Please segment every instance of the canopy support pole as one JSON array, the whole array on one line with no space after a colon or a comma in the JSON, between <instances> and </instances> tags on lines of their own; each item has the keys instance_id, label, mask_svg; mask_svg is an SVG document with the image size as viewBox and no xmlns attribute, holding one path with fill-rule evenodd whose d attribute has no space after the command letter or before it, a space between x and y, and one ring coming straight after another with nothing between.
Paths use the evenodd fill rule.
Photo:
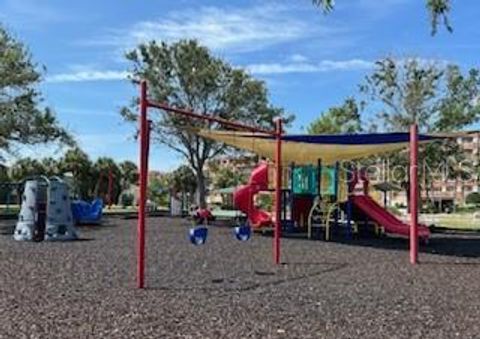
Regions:
<instances>
[{"instance_id":1,"label":"canopy support pole","mask_svg":"<svg viewBox=\"0 0 480 339\"><path fill-rule=\"evenodd\" d=\"M147 161L148 137L147 106L148 108L147 95L147 86L146 81L142 81L140 88L140 115L139 119L140 139L140 174L139 178L140 184L137 231L137 288L144 289L145 247L145 226L146 194L147 185L148 167Z\"/></svg>"},{"instance_id":2,"label":"canopy support pole","mask_svg":"<svg viewBox=\"0 0 480 339\"><path fill-rule=\"evenodd\" d=\"M410 238L410 264L416 264L418 260L418 174L417 170L418 166L418 128L416 124L413 124L410 128L410 211L411 215Z\"/></svg>"},{"instance_id":3,"label":"canopy support pole","mask_svg":"<svg viewBox=\"0 0 480 339\"><path fill-rule=\"evenodd\" d=\"M282 171L281 160L282 162L281 153L282 131L282 118L277 118L275 122L275 135L276 141L275 164L276 179L275 188L275 213L274 236L274 242L273 246L274 260L275 264L280 264L280 246L281 224L282 193Z\"/></svg>"}]
</instances>

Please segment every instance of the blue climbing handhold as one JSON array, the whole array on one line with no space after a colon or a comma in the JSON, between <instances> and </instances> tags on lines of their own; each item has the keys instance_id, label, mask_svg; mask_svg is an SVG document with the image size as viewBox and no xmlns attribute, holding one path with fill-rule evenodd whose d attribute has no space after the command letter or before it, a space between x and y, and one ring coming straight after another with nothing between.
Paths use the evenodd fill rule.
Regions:
<instances>
[{"instance_id":1,"label":"blue climbing handhold","mask_svg":"<svg viewBox=\"0 0 480 339\"><path fill-rule=\"evenodd\" d=\"M247 241L250 239L251 235L251 229L248 225L246 226L239 226L234 228L235 237L240 241Z\"/></svg>"},{"instance_id":2,"label":"blue climbing handhold","mask_svg":"<svg viewBox=\"0 0 480 339\"><path fill-rule=\"evenodd\" d=\"M204 226L197 226L190 229L189 236L191 243L195 245L202 245L206 243L208 232L208 228Z\"/></svg>"}]
</instances>

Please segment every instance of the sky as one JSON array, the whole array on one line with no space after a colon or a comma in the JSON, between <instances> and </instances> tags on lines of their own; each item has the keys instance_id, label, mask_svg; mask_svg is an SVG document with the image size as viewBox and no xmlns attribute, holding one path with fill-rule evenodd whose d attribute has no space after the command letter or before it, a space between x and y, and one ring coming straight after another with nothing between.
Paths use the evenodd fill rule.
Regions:
<instances>
[{"instance_id":1,"label":"sky","mask_svg":"<svg viewBox=\"0 0 480 339\"><path fill-rule=\"evenodd\" d=\"M326 15L312 6L310 0L210 0L142 1L126 0L76 1L54 0L0 0L0 22L29 48L35 62L46 67L40 88L45 104L54 109L61 124L68 128L92 159L102 156L109 156L119 161L130 160L137 162L138 147L133 138L135 126L122 121L119 111L122 106L128 105L138 89L125 79L131 65L124 59L124 54L142 42L153 40L175 41L184 38L196 38L216 55L236 66L245 68L254 76L266 82L272 103L297 116L289 131L300 132L323 111L334 105L340 105L345 98L358 93L358 85L371 70L374 61L387 56L398 58L418 58L456 63L465 69L479 66L477 58L480 53L480 30L477 23L480 13L480 2L476 0L453 0L453 9L450 19L455 31L452 35L441 28L437 36L431 37L429 19L424 0L338 0L334 13ZM156 145L151 148L151 168L157 170L171 170L183 162L182 158L164 146ZM64 150L55 145L22 147L17 156L60 156Z\"/></svg>"}]
</instances>

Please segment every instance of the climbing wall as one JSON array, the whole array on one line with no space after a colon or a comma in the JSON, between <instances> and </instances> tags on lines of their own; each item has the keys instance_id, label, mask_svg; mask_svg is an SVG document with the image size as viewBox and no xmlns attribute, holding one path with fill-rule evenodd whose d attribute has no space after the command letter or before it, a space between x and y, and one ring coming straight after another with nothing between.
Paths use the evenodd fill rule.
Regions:
<instances>
[{"instance_id":1,"label":"climbing wall","mask_svg":"<svg viewBox=\"0 0 480 339\"><path fill-rule=\"evenodd\" d=\"M74 225L72 214L68 187L66 183L57 179L51 179L48 189L48 201L46 223L45 240L50 241L58 241L73 240L78 238L77 232Z\"/></svg>"},{"instance_id":2,"label":"climbing wall","mask_svg":"<svg viewBox=\"0 0 480 339\"><path fill-rule=\"evenodd\" d=\"M44 218L46 198L46 184L37 180L27 180L25 183L25 187L22 196L21 208L14 233L14 239L18 241L39 241L43 240L43 236L45 224L45 218Z\"/></svg>"}]
</instances>

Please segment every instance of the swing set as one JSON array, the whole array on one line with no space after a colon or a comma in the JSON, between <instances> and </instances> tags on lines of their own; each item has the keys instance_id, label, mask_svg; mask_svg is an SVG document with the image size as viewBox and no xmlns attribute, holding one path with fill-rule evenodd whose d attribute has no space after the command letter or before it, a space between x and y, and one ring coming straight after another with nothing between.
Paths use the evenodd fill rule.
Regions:
<instances>
[{"instance_id":1,"label":"swing set","mask_svg":"<svg viewBox=\"0 0 480 339\"><path fill-rule=\"evenodd\" d=\"M140 148L140 174L139 179L140 185L137 233L137 288L144 288L145 284L145 235L148 168L150 138L151 122L148 118L148 108L154 108L162 110L172 114L176 114L188 118L217 123L223 126L236 130L245 131L267 135L274 137L276 141L275 170L276 176L275 198L277 202L281 201L281 189L282 185L281 172L281 155L282 119L278 117L275 121L275 130L269 130L257 127L250 126L236 122L229 121L225 119L203 115L190 111L169 106L168 104L155 102L148 99L147 82L143 79L140 83L140 117L139 121L140 136L139 140ZM273 244L273 257L276 264L280 264L280 256L281 208L280 204L276 204L275 211L275 216ZM239 228L235 235L241 240L247 240L251 236L247 231L241 232ZM208 231L205 227L202 231L197 231L198 238L205 238Z\"/></svg>"},{"instance_id":2,"label":"swing set","mask_svg":"<svg viewBox=\"0 0 480 339\"><path fill-rule=\"evenodd\" d=\"M148 99L147 83L144 79L140 84L140 114L139 123L140 173L139 180L140 184L137 235L137 288L145 288L145 243L146 203L151 122L148 118L148 108L154 108L190 119L194 119L218 124L229 129L228 131L213 131L205 130L197 132L199 136L222 142L228 145L251 151L274 161L274 189L275 195L273 231L273 263L280 264L280 239L282 227L282 163L301 159L301 164L316 164L321 155L331 163L337 160L347 160L378 153L395 151L410 145L410 191L411 211L410 226L408 231L410 242L410 264L416 264L418 259L418 244L419 240L418 219L418 179L417 175L419 138L417 125L412 125L409 134L405 133L382 134L352 137L348 136L318 136L286 135L283 131L281 118L275 118L275 129L269 130L202 114L188 110L172 107L165 103L158 103ZM190 230L190 241L195 244L204 244L208 233L207 227L198 227ZM244 241L250 239L251 231L249 227L241 226L235 229L235 235L238 240ZM421 142L429 142L440 138L421 134ZM329 139L319 146L319 139ZM332 143L330 139L344 139ZM326 210L330 211L336 206L331 206ZM382 148L376 153L379 143ZM331 218L329 214L322 218Z\"/></svg>"}]
</instances>

